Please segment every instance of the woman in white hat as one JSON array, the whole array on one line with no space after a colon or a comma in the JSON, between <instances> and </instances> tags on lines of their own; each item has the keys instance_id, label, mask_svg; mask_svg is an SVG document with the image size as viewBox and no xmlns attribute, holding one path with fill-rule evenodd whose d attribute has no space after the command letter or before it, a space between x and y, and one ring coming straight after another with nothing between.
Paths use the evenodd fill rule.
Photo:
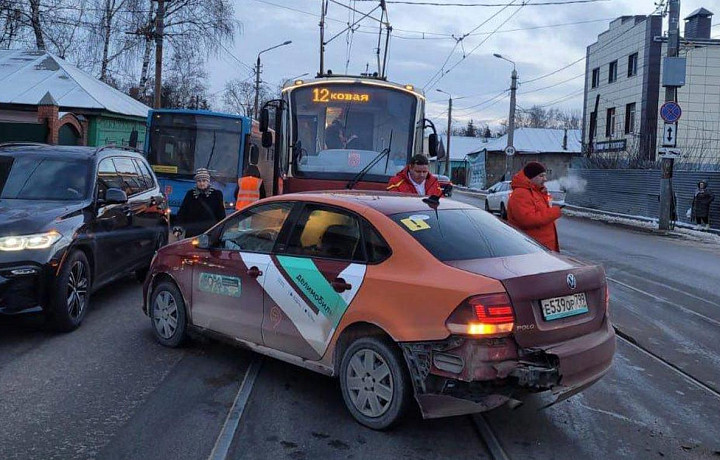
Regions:
<instances>
[{"instance_id":1,"label":"woman in white hat","mask_svg":"<svg viewBox=\"0 0 720 460\"><path fill-rule=\"evenodd\" d=\"M201 168L196 171L195 178L196 186L187 192L181 205L177 217L177 224L183 227L185 231L185 237L192 237L204 232L221 220L225 218L225 213L224 202L222 194L219 190L215 190L210 184L210 173L206 168ZM174 233L179 233L175 228Z\"/></svg>"}]
</instances>

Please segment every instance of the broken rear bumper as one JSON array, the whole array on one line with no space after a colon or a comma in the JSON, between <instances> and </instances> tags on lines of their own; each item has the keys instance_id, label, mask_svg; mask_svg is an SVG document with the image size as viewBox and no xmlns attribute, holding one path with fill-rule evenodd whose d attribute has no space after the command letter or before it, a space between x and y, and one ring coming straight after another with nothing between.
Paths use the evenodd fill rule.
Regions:
<instances>
[{"instance_id":1,"label":"broken rear bumper","mask_svg":"<svg viewBox=\"0 0 720 460\"><path fill-rule=\"evenodd\" d=\"M416 397L424 418L433 418L488 411L504 404L510 400L522 400L531 394L551 390L559 401L588 387L602 377L610 368L615 349L615 332L607 320L601 329L593 333L564 342L531 349L524 349L517 346L512 336L492 339L476 339L454 336L442 341L430 342L409 342L400 344L412 378Z\"/></svg>"}]
</instances>

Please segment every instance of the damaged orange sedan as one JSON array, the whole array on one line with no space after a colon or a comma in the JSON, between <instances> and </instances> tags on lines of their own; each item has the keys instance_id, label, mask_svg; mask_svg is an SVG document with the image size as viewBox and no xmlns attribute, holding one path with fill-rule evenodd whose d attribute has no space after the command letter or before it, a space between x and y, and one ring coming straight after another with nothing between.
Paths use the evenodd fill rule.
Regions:
<instances>
[{"instance_id":1,"label":"damaged orange sedan","mask_svg":"<svg viewBox=\"0 0 720 460\"><path fill-rule=\"evenodd\" d=\"M615 350L615 335L609 319L607 282L603 268L549 251L485 211L447 199L434 204L416 196L365 192L319 192L272 197L230 216L204 234L166 246L157 252L144 286L144 311L150 318L155 337L166 346L179 346L191 329L227 339L269 356L339 378L346 407L356 420L372 429L383 429L397 423L415 400L426 418L481 412L548 390L561 399L588 387L608 372Z\"/></svg>"}]
</instances>

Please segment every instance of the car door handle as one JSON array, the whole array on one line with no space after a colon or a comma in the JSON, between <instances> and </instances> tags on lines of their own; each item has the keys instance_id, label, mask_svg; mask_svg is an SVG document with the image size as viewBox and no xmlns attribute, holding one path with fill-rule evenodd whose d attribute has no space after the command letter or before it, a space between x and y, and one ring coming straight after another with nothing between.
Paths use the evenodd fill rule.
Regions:
<instances>
[{"instance_id":1,"label":"car door handle","mask_svg":"<svg viewBox=\"0 0 720 460\"><path fill-rule=\"evenodd\" d=\"M247 270L247 275L252 277L255 278L256 278L263 275L263 273L258 267L254 266Z\"/></svg>"},{"instance_id":2,"label":"car door handle","mask_svg":"<svg viewBox=\"0 0 720 460\"><path fill-rule=\"evenodd\" d=\"M335 291L339 293L352 289L352 285L348 283L342 278L335 278L331 283L332 286Z\"/></svg>"}]
</instances>

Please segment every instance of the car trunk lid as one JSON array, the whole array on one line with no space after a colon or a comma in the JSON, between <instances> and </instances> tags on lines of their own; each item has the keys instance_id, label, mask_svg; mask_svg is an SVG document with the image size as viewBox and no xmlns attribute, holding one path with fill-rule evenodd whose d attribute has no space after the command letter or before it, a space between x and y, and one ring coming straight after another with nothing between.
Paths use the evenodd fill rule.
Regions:
<instances>
[{"instance_id":1,"label":"car trunk lid","mask_svg":"<svg viewBox=\"0 0 720 460\"><path fill-rule=\"evenodd\" d=\"M514 335L518 344L523 347L543 347L584 335L597 330L602 326L605 314L605 289L606 283L604 271L601 266L588 264L562 255L544 252L508 257L451 261L445 263L459 269L496 279L502 282L512 302L515 313L515 324ZM581 301L576 294L584 294L587 306L587 312L571 314L566 310L571 303L576 304ZM543 300L560 299L547 303L546 315L543 314Z\"/></svg>"}]
</instances>

